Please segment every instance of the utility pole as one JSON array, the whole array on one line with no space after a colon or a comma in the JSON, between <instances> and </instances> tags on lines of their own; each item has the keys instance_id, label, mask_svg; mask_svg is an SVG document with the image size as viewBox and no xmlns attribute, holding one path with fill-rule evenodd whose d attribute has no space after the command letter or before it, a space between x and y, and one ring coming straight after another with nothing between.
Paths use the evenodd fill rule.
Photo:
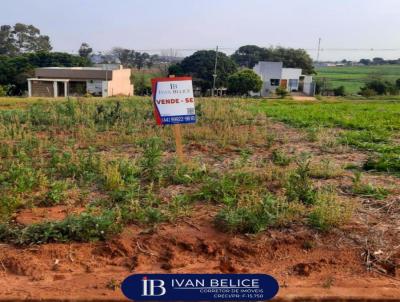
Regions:
<instances>
[{"instance_id":1,"label":"utility pole","mask_svg":"<svg viewBox=\"0 0 400 302\"><path fill-rule=\"evenodd\" d=\"M216 84L217 70L218 54L218 47L217 45L216 50L215 61L213 77L213 86L211 95L214 96L214 92L216 87L215 88Z\"/></svg>"},{"instance_id":2,"label":"utility pole","mask_svg":"<svg viewBox=\"0 0 400 302\"><path fill-rule=\"evenodd\" d=\"M319 38L318 43L318 47L317 56L316 63L320 62L319 61L320 53L321 39L322 38Z\"/></svg>"}]
</instances>

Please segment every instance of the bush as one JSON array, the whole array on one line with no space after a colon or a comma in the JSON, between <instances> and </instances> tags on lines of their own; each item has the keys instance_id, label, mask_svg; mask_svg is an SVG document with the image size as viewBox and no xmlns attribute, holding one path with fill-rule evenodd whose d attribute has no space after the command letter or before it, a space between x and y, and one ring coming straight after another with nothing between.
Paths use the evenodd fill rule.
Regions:
<instances>
[{"instance_id":1,"label":"bush","mask_svg":"<svg viewBox=\"0 0 400 302\"><path fill-rule=\"evenodd\" d=\"M344 96L346 95L345 88L344 86L340 86L333 89L333 91L335 96Z\"/></svg>"},{"instance_id":2,"label":"bush","mask_svg":"<svg viewBox=\"0 0 400 302\"><path fill-rule=\"evenodd\" d=\"M285 88L281 87L277 87L275 91L275 93L279 96L281 97L279 98L284 98L288 95L288 91Z\"/></svg>"},{"instance_id":3,"label":"bush","mask_svg":"<svg viewBox=\"0 0 400 302\"><path fill-rule=\"evenodd\" d=\"M7 96L7 91L9 90L5 87L7 86L0 85L0 97Z\"/></svg>"},{"instance_id":4,"label":"bush","mask_svg":"<svg viewBox=\"0 0 400 302\"><path fill-rule=\"evenodd\" d=\"M378 95L376 94L378 93L374 90L369 88L364 88L366 89L362 89L360 92L361 95L368 98L371 97Z\"/></svg>"},{"instance_id":5,"label":"bush","mask_svg":"<svg viewBox=\"0 0 400 302\"><path fill-rule=\"evenodd\" d=\"M398 94L399 90L399 89L396 84L388 81L384 81L380 79L376 79L370 81L366 83L364 87L361 88L360 94L366 96L366 97L370 96L371 92L370 90L374 91L378 95L385 95L387 94L394 95Z\"/></svg>"},{"instance_id":6,"label":"bush","mask_svg":"<svg viewBox=\"0 0 400 302\"><path fill-rule=\"evenodd\" d=\"M251 91L256 92L260 92L262 85L262 81L260 77L253 71L249 69L245 69L235 73L228 78L228 91L230 94L241 95L247 95Z\"/></svg>"}]
</instances>

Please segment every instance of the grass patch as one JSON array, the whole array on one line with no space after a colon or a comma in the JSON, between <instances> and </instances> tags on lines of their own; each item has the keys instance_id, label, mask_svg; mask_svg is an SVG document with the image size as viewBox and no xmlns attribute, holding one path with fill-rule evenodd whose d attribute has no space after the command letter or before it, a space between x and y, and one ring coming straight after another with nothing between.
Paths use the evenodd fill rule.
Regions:
<instances>
[{"instance_id":1,"label":"grass patch","mask_svg":"<svg viewBox=\"0 0 400 302\"><path fill-rule=\"evenodd\" d=\"M309 223L312 227L324 232L328 231L335 227L338 227L348 222L351 217L353 210L353 205L349 203L343 202L339 202L337 194L329 190L324 192L319 192L315 204L311 210L308 219Z\"/></svg>"},{"instance_id":2,"label":"grass patch","mask_svg":"<svg viewBox=\"0 0 400 302\"><path fill-rule=\"evenodd\" d=\"M356 171L353 178L353 184L351 190L352 193L363 197L373 198L375 199L382 200L386 198L390 193L391 192L387 189L382 187L372 185L371 183L367 183L363 182L362 177L362 173Z\"/></svg>"}]
</instances>

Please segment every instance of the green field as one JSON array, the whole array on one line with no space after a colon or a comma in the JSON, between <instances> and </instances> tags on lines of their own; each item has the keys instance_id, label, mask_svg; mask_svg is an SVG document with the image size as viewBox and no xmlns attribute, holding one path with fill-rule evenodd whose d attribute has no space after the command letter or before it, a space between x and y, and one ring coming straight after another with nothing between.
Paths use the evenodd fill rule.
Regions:
<instances>
[{"instance_id":1,"label":"green field","mask_svg":"<svg viewBox=\"0 0 400 302\"><path fill-rule=\"evenodd\" d=\"M336 129L337 137L337 142L371 152L369 160L364 164L364 168L374 170L397 173L397 175L400 171L400 147L399 143L400 117L400 102L396 101L355 101L346 100L342 101L326 101L315 103L306 102L302 103L290 101L291 102L266 102L261 105L268 116L298 128L304 128L312 135L316 136L316 133L320 132L324 135L324 129Z\"/></svg>"},{"instance_id":2,"label":"green field","mask_svg":"<svg viewBox=\"0 0 400 302\"><path fill-rule=\"evenodd\" d=\"M322 67L316 68L317 75L316 78L326 78L328 82L328 87L334 88L343 85L345 88L347 93L352 93L350 94L358 93L360 89L369 78L379 77L390 81L394 81L400 78L400 65L380 65L376 66L365 66L343 67Z\"/></svg>"}]
</instances>

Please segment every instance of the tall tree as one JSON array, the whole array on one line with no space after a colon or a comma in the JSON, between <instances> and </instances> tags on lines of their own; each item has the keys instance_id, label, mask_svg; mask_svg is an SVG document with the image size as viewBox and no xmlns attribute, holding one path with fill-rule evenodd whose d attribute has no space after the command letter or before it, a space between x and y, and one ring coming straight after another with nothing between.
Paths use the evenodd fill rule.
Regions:
<instances>
[{"instance_id":1,"label":"tall tree","mask_svg":"<svg viewBox=\"0 0 400 302\"><path fill-rule=\"evenodd\" d=\"M2 25L0 28L0 55L9 55L17 53L17 49L15 41L15 38L12 32L12 27L9 25Z\"/></svg>"},{"instance_id":2,"label":"tall tree","mask_svg":"<svg viewBox=\"0 0 400 302\"><path fill-rule=\"evenodd\" d=\"M146 62L150 59L150 55L149 54L145 52L141 53L139 52L137 52L135 53L134 66L140 70L141 69L145 66Z\"/></svg>"},{"instance_id":3,"label":"tall tree","mask_svg":"<svg viewBox=\"0 0 400 302\"><path fill-rule=\"evenodd\" d=\"M90 54L91 54L93 50L89 45L88 43L83 42L80 47L78 51L79 55L80 56L84 58L88 58Z\"/></svg>"},{"instance_id":4,"label":"tall tree","mask_svg":"<svg viewBox=\"0 0 400 302\"><path fill-rule=\"evenodd\" d=\"M112 55L116 57L120 62L122 65L127 66L130 61L130 58L132 54L132 50L127 49L119 47L114 47L111 51Z\"/></svg>"},{"instance_id":5,"label":"tall tree","mask_svg":"<svg viewBox=\"0 0 400 302\"><path fill-rule=\"evenodd\" d=\"M178 72L182 72L182 74L192 76L194 84L199 87L204 91L208 89L212 88L213 82L214 67L216 52L212 50L203 50L195 52L192 56L187 57L181 62L170 66L169 73L172 74L172 71ZM228 77L236 71L237 67L234 61L224 53L218 52L217 76L216 81L216 87L226 87Z\"/></svg>"},{"instance_id":6,"label":"tall tree","mask_svg":"<svg viewBox=\"0 0 400 302\"><path fill-rule=\"evenodd\" d=\"M49 37L45 35L41 35L40 30L32 25L28 25L20 23L17 23L12 27L8 25L4 25L0 27L0 54L11 55L15 55L28 52L46 51L50 51L52 49Z\"/></svg>"},{"instance_id":7,"label":"tall tree","mask_svg":"<svg viewBox=\"0 0 400 302\"><path fill-rule=\"evenodd\" d=\"M258 62L263 60L266 56L266 49L255 45L247 45L241 47L237 50L235 52L231 57L238 65L242 67L253 68Z\"/></svg>"}]
</instances>

